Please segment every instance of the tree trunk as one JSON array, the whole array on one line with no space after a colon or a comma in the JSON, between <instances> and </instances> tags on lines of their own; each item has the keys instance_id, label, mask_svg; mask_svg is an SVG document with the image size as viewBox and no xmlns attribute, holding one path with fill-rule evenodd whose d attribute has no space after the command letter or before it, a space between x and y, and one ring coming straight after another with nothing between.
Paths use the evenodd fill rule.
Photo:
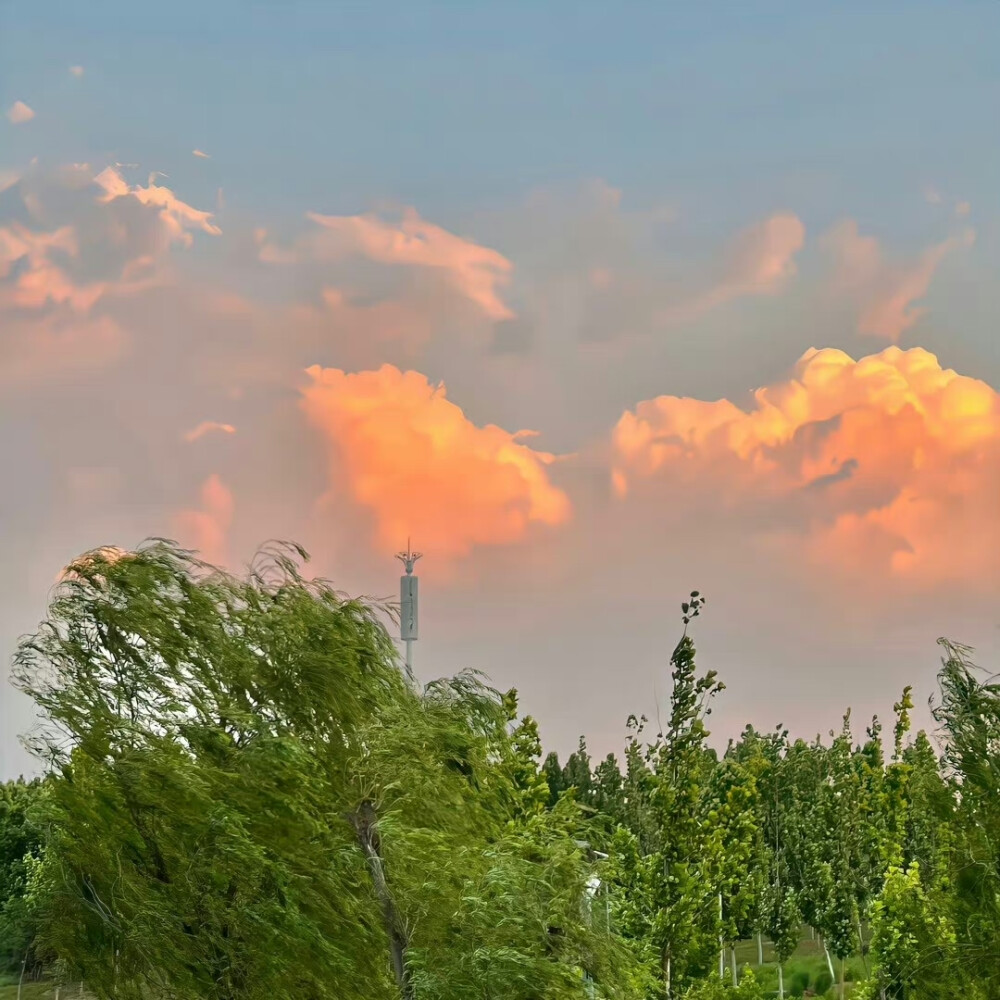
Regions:
<instances>
[{"instance_id":1,"label":"tree trunk","mask_svg":"<svg viewBox=\"0 0 1000 1000\"><path fill-rule=\"evenodd\" d=\"M763 952L762 933L758 930L757 937L758 968L763 965Z\"/></svg>"},{"instance_id":2,"label":"tree trunk","mask_svg":"<svg viewBox=\"0 0 1000 1000\"><path fill-rule=\"evenodd\" d=\"M21 1000L24 975L29 952L26 950L22 963L18 985L17 994L17 1000Z\"/></svg>"},{"instance_id":3,"label":"tree trunk","mask_svg":"<svg viewBox=\"0 0 1000 1000\"><path fill-rule=\"evenodd\" d=\"M662 961L662 965L664 978L666 1000L672 1000L671 981L671 957L668 949L664 949Z\"/></svg>"},{"instance_id":4,"label":"tree trunk","mask_svg":"<svg viewBox=\"0 0 1000 1000\"><path fill-rule=\"evenodd\" d=\"M348 817L355 830L358 842L366 858L373 883L376 897L380 905L389 943L391 963L402 1000L415 1000L415 994L406 961L408 938L387 882L377 826L378 818L373 804L366 800Z\"/></svg>"},{"instance_id":5,"label":"tree trunk","mask_svg":"<svg viewBox=\"0 0 1000 1000\"><path fill-rule=\"evenodd\" d=\"M730 959L732 986L735 988L738 984L738 977L736 957L736 948L734 943L730 945Z\"/></svg>"},{"instance_id":6,"label":"tree trunk","mask_svg":"<svg viewBox=\"0 0 1000 1000\"><path fill-rule=\"evenodd\" d=\"M864 968L865 977L867 978L870 974L869 964L867 958L861 921L860 918L860 913L856 913L856 923L858 934L859 947Z\"/></svg>"},{"instance_id":7,"label":"tree trunk","mask_svg":"<svg viewBox=\"0 0 1000 1000\"><path fill-rule=\"evenodd\" d=\"M828 947L824 940L823 945L826 960L828 968L832 981L836 982L836 975Z\"/></svg>"},{"instance_id":8,"label":"tree trunk","mask_svg":"<svg viewBox=\"0 0 1000 1000\"><path fill-rule=\"evenodd\" d=\"M779 1000L784 1000L783 970L783 965L780 961L778 964L778 974L779 996Z\"/></svg>"},{"instance_id":9,"label":"tree trunk","mask_svg":"<svg viewBox=\"0 0 1000 1000\"><path fill-rule=\"evenodd\" d=\"M839 992L840 1000L844 1000L845 992L845 967L846 959L841 957L841 968Z\"/></svg>"}]
</instances>

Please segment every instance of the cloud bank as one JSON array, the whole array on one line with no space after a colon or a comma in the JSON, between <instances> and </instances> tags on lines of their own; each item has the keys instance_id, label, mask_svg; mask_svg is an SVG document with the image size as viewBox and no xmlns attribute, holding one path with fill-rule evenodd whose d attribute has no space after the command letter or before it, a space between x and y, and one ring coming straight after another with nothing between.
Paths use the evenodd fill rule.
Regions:
<instances>
[{"instance_id":1,"label":"cloud bank","mask_svg":"<svg viewBox=\"0 0 1000 1000\"><path fill-rule=\"evenodd\" d=\"M863 575L907 578L927 585L958 581L994 586L997 578L995 553L1000 550L1000 525L993 509L1000 483L1000 395L986 383L942 368L934 355L917 347L906 351L894 347L856 361L839 350L809 350L799 361L791 378L754 391L752 407L745 409L726 399L711 402L664 395L641 403L623 415L613 432L612 482L623 503L651 482L668 483L682 507L738 521L750 532L789 527L804 539L799 555Z\"/></svg>"}]
</instances>

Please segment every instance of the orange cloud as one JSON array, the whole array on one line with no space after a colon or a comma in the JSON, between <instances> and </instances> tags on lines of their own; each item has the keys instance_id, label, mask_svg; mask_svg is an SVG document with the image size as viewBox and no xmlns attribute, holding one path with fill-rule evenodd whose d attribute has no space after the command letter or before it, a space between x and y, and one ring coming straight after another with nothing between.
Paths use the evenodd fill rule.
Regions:
<instances>
[{"instance_id":1,"label":"orange cloud","mask_svg":"<svg viewBox=\"0 0 1000 1000\"><path fill-rule=\"evenodd\" d=\"M191 154L197 158L210 158L210 154L208 154L198 149L194 149Z\"/></svg>"},{"instance_id":2,"label":"orange cloud","mask_svg":"<svg viewBox=\"0 0 1000 1000\"><path fill-rule=\"evenodd\" d=\"M1000 523L995 510L1000 481L1000 394L985 383L942 368L936 358L925 350L891 348L857 361L837 350L811 350L802 356L791 379L755 391L753 408L745 411L726 399L713 402L665 396L644 402L622 416L613 433L612 483L621 498L656 480L670 482L679 498L697 494L701 506L714 503L731 517L758 517L762 511L780 512L782 522L802 528L811 554L824 562L862 571L881 571L918 580L997 580L996 552L1000 551Z\"/></svg>"},{"instance_id":3,"label":"orange cloud","mask_svg":"<svg viewBox=\"0 0 1000 1000\"><path fill-rule=\"evenodd\" d=\"M476 426L445 394L444 385L432 386L424 375L386 365L377 370L352 374L314 366L307 370L310 381L303 390L302 407L309 421L325 436L331 453L331 480L343 479L354 499L374 514L378 546L391 553L408 537L443 561L465 555L475 545L505 545L522 539L532 524L559 525L571 516L568 496L550 483L546 469L556 458L520 443L526 432L512 433L494 425Z\"/></svg>"},{"instance_id":4,"label":"orange cloud","mask_svg":"<svg viewBox=\"0 0 1000 1000\"><path fill-rule=\"evenodd\" d=\"M171 189L155 184L155 174L151 174L147 186L130 186L115 168L109 167L96 176L94 182L105 191L100 200L107 203L119 198L132 196L142 204L158 207L160 219L172 239L189 247L193 241L190 230L196 229L212 235L221 235L221 230L211 221L214 213L197 210L177 197Z\"/></svg>"},{"instance_id":5,"label":"orange cloud","mask_svg":"<svg viewBox=\"0 0 1000 1000\"><path fill-rule=\"evenodd\" d=\"M213 474L203 484L200 494L201 505L200 509L183 510L175 516L175 528L182 543L188 545L199 553L202 559L215 566L224 566L228 561L228 533L231 526L234 508L233 495L217 474Z\"/></svg>"},{"instance_id":6,"label":"orange cloud","mask_svg":"<svg viewBox=\"0 0 1000 1000\"><path fill-rule=\"evenodd\" d=\"M203 421L184 435L184 440L190 443L198 440L208 434L213 432L217 432L227 434L233 434L237 431L233 425L214 421Z\"/></svg>"},{"instance_id":7,"label":"orange cloud","mask_svg":"<svg viewBox=\"0 0 1000 1000\"><path fill-rule=\"evenodd\" d=\"M32 120L35 116L35 111L22 101L18 100L9 108L6 114L9 121L13 124L21 124Z\"/></svg>"},{"instance_id":8,"label":"orange cloud","mask_svg":"<svg viewBox=\"0 0 1000 1000\"><path fill-rule=\"evenodd\" d=\"M407 208L398 224L386 222L373 215L333 216L308 213L309 218L323 228L331 239L323 247L337 254L358 254L381 263L430 268L442 271L459 292L477 305L492 320L512 319L514 314L500 298L499 288L509 281L513 265L499 252L464 239L422 219L414 209Z\"/></svg>"},{"instance_id":9,"label":"orange cloud","mask_svg":"<svg viewBox=\"0 0 1000 1000\"><path fill-rule=\"evenodd\" d=\"M78 78L82 77L84 74L84 67L79 65L74 65L69 67L69 72L74 76Z\"/></svg>"},{"instance_id":10,"label":"orange cloud","mask_svg":"<svg viewBox=\"0 0 1000 1000\"><path fill-rule=\"evenodd\" d=\"M859 307L858 332L881 337L897 342L902 334L916 323L927 310L915 304L926 296L933 276L944 259L957 248L973 245L975 232L969 229L928 248L914 261L902 265L885 261L880 245L874 237L860 235L856 221L848 219L835 226L823 239L835 262L834 291L854 297Z\"/></svg>"}]
</instances>

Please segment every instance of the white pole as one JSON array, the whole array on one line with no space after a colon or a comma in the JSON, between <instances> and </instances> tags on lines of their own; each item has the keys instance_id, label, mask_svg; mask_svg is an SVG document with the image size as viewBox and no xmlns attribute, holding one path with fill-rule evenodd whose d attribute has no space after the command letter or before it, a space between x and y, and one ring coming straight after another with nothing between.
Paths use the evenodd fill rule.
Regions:
<instances>
[{"instance_id":1,"label":"white pole","mask_svg":"<svg viewBox=\"0 0 1000 1000\"><path fill-rule=\"evenodd\" d=\"M405 642L405 663L408 672L412 670L412 640L408 638Z\"/></svg>"},{"instance_id":2,"label":"white pole","mask_svg":"<svg viewBox=\"0 0 1000 1000\"><path fill-rule=\"evenodd\" d=\"M720 891L719 896L719 982L726 978L726 945L722 935L722 894Z\"/></svg>"},{"instance_id":3,"label":"white pole","mask_svg":"<svg viewBox=\"0 0 1000 1000\"><path fill-rule=\"evenodd\" d=\"M725 951L723 931L723 895L720 891L718 898L720 927L719 940L719 974L720 982L725 978Z\"/></svg>"}]
</instances>

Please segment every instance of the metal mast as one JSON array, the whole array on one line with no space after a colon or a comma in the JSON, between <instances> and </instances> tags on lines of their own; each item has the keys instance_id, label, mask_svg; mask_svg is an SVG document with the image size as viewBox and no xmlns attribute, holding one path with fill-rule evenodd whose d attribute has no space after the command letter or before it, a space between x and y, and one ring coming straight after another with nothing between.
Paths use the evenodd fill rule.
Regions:
<instances>
[{"instance_id":1,"label":"metal mast","mask_svg":"<svg viewBox=\"0 0 1000 1000\"><path fill-rule=\"evenodd\" d=\"M405 569L405 575L400 578L400 638L405 644L405 661L408 672L412 669L412 643L418 639L418 577L413 574L414 564L421 558L422 553L412 551L408 537L407 551L395 555L403 564Z\"/></svg>"}]
</instances>

